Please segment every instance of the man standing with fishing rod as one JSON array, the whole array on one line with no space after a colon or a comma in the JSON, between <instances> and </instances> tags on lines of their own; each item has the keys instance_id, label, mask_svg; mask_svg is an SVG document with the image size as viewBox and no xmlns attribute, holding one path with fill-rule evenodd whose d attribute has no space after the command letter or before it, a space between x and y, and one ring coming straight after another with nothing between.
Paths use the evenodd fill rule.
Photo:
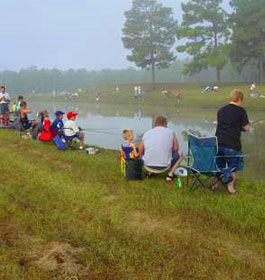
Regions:
<instances>
[{"instance_id":1,"label":"man standing with fishing rod","mask_svg":"<svg viewBox=\"0 0 265 280\"><path fill-rule=\"evenodd\" d=\"M218 151L217 166L224 172L224 176L221 181L227 186L227 189L230 194L236 194L235 184L237 177L237 172L243 169L243 157L241 141L241 132L250 132L250 125L247 113L245 109L240 106L243 104L244 98L244 93L240 89L236 89L231 92L231 96L230 103L219 110L217 116L217 127L216 134L218 141Z\"/></svg>"}]
</instances>

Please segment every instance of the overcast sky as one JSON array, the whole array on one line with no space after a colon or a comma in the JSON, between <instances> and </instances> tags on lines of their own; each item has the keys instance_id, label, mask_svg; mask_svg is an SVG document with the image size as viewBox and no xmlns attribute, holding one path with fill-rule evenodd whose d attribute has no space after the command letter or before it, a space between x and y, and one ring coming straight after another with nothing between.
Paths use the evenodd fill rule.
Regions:
<instances>
[{"instance_id":1,"label":"overcast sky","mask_svg":"<svg viewBox=\"0 0 265 280\"><path fill-rule=\"evenodd\" d=\"M100 69L105 68L124 68L132 65L126 59L126 52L121 41L121 31L124 21L124 12L130 8L131 4L131 0L0 0L0 7L1 15L0 19L1 41L1 48L0 69L11 69L15 70L35 65L39 67L55 67L63 69L74 68ZM180 3L187 0L160 0L163 4L174 8L176 18L181 21L181 12Z\"/></svg>"}]
</instances>

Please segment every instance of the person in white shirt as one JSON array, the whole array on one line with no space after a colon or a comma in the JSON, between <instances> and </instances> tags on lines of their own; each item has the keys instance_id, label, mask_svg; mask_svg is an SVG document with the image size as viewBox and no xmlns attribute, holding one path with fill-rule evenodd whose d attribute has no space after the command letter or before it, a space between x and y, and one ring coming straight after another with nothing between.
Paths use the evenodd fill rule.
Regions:
<instances>
[{"instance_id":1,"label":"person in white shirt","mask_svg":"<svg viewBox=\"0 0 265 280\"><path fill-rule=\"evenodd\" d=\"M7 114L9 112L9 108L8 106L10 102L10 95L6 92L6 88L3 86L1 86L0 89L0 114L3 115Z\"/></svg>"},{"instance_id":2,"label":"person in white shirt","mask_svg":"<svg viewBox=\"0 0 265 280\"><path fill-rule=\"evenodd\" d=\"M76 118L78 114L76 111L69 111L67 114L67 120L64 126L64 130L65 140L70 142L75 138L79 139L80 143L80 145L79 149L82 150L84 149L84 135L81 131L81 129L77 126L76 122Z\"/></svg>"},{"instance_id":3,"label":"person in white shirt","mask_svg":"<svg viewBox=\"0 0 265 280\"><path fill-rule=\"evenodd\" d=\"M163 169L169 167L169 172L167 177L167 181L172 181L174 178L174 171L177 169L183 158L183 157L179 151L179 145L178 140L175 133L171 129L167 128L167 118L161 116L156 119L154 128L148 131L144 134L142 142L139 147L139 152L143 159L145 166L150 167L154 169Z\"/></svg>"},{"instance_id":4,"label":"person in white shirt","mask_svg":"<svg viewBox=\"0 0 265 280\"><path fill-rule=\"evenodd\" d=\"M250 91L252 91L256 90L256 86L254 82L252 85L251 83Z\"/></svg>"}]
</instances>

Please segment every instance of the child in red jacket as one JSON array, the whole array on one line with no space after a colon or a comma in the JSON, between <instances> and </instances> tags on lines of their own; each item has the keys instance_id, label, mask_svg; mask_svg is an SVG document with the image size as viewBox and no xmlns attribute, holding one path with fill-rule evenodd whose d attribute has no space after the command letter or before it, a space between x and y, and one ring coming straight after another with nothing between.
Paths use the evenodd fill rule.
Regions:
<instances>
[{"instance_id":1,"label":"child in red jacket","mask_svg":"<svg viewBox=\"0 0 265 280\"><path fill-rule=\"evenodd\" d=\"M43 111L42 114L42 129L40 133L39 132L38 140L40 141L47 142L51 141L53 137L52 138L51 127L51 122L49 118L49 112L47 111Z\"/></svg>"}]
</instances>

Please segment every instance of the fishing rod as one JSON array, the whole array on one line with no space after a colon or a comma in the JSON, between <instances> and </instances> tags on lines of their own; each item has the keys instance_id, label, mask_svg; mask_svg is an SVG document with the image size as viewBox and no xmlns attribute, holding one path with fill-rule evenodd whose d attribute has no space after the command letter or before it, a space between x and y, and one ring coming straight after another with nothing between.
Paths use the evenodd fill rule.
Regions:
<instances>
[{"instance_id":1,"label":"fishing rod","mask_svg":"<svg viewBox=\"0 0 265 280\"><path fill-rule=\"evenodd\" d=\"M96 131L101 131L116 130L120 130L120 128L82 128L83 131L91 131L89 130Z\"/></svg>"},{"instance_id":2,"label":"fishing rod","mask_svg":"<svg viewBox=\"0 0 265 280\"><path fill-rule=\"evenodd\" d=\"M263 118L260 118L255 120L251 122L250 123L251 126L258 124L259 124L264 120L265 120L264 116Z\"/></svg>"}]
</instances>

